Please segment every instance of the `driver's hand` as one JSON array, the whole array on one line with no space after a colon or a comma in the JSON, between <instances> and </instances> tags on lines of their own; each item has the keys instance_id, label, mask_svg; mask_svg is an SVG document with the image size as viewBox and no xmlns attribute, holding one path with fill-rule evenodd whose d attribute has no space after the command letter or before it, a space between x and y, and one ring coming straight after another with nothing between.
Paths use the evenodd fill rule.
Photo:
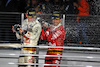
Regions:
<instances>
[{"instance_id":1,"label":"driver's hand","mask_svg":"<svg viewBox=\"0 0 100 67\"><path fill-rule=\"evenodd\" d=\"M25 31L20 29L22 28L19 28L19 33L21 33Z\"/></svg>"},{"instance_id":2,"label":"driver's hand","mask_svg":"<svg viewBox=\"0 0 100 67\"><path fill-rule=\"evenodd\" d=\"M15 31L13 29L13 25L12 28L13 34Z\"/></svg>"},{"instance_id":3,"label":"driver's hand","mask_svg":"<svg viewBox=\"0 0 100 67\"><path fill-rule=\"evenodd\" d=\"M44 23L43 26L43 27L48 28L48 25Z\"/></svg>"}]
</instances>

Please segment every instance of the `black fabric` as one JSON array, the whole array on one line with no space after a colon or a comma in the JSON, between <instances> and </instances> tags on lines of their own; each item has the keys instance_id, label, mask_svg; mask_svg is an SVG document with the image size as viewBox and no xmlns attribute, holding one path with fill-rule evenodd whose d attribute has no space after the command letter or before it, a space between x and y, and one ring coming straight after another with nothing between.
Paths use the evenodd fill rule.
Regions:
<instances>
[{"instance_id":1,"label":"black fabric","mask_svg":"<svg viewBox=\"0 0 100 67\"><path fill-rule=\"evenodd\" d=\"M51 50L47 51L48 52L63 52L61 51L53 50L49 51Z\"/></svg>"},{"instance_id":2,"label":"black fabric","mask_svg":"<svg viewBox=\"0 0 100 67\"><path fill-rule=\"evenodd\" d=\"M44 60L46 61L50 61L55 60L62 61L59 59L49 59L51 60Z\"/></svg>"}]
</instances>

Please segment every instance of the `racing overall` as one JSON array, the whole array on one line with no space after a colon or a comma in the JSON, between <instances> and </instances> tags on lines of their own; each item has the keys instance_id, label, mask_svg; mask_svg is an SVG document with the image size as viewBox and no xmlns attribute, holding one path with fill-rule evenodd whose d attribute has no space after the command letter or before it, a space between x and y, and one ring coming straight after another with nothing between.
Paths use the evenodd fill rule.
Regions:
<instances>
[{"instance_id":1,"label":"racing overall","mask_svg":"<svg viewBox=\"0 0 100 67\"><path fill-rule=\"evenodd\" d=\"M52 46L56 47L57 46L61 46L62 47L64 42L65 36L65 31L62 25L61 24L60 22L57 26L51 26L47 29L49 30L44 31L44 29L42 29L42 32L40 38L43 40L47 39L48 41L48 46ZM45 57L45 64L60 64L61 60L62 57ZM62 55L63 48L48 48L47 55ZM43 66L46 67L60 67L58 66Z\"/></svg>"},{"instance_id":2,"label":"racing overall","mask_svg":"<svg viewBox=\"0 0 100 67\"><path fill-rule=\"evenodd\" d=\"M22 21L22 31L24 28L27 29L27 33L23 35L24 40L23 43L24 41L23 45L29 45L36 46L38 42L39 36L40 38L41 29L41 25L38 20L36 20L32 22L28 22L28 19L26 19L26 21L25 19L23 23ZM34 63L36 61L36 57L30 56L20 56L19 59L19 61L17 62L22 63ZM21 54L36 54L36 48L34 47L23 47L21 50ZM35 66L29 65L19 65L19 67L33 67ZM19 40L20 38L21 40L21 34L20 36L17 32L16 35Z\"/></svg>"}]
</instances>

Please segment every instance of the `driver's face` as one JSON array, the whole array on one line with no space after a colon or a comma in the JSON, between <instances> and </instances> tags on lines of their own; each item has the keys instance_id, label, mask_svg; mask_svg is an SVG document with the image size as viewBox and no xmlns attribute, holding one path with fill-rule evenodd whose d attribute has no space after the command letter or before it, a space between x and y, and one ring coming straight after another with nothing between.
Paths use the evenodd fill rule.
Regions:
<instances>
[{"instance_id":1,"label":"driver's face","mask_svg":"<svg viewBox=\"0 0 100 67\"><path fill-rule=\"evenodd\" d=\"M28 18L28 22L31 22L35 21L35 18Z\"/></svg>"},{"instance_id":2,"label":"driver's face","mask_svg":"<svg viewBox=\"0 0 100 67\"><path fill-rule=\"evenodd\" d=\"M28 14L27 12L26 16L28 20L28 22L32 22L35 21L36 18L30 18L29 19Z\"/></svg>"},{"instance_id":3,"label":"driver's face","mask_svg":"<svg viewBox=\"0 0 100 67\"><path fill-rule=\"evenodd\" d=\"M53 19L52 21L54 26L57 26L61 21L61 19L57 20L58 19Z\"/></svg>"}]
</instances>

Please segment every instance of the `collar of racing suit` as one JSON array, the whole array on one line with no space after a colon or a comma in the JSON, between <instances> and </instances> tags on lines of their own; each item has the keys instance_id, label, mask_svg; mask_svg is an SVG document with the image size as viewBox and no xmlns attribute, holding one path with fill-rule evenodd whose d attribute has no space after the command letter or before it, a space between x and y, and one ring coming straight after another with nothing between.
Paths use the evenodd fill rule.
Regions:
<instances>
[{"instance_id":1,"label":"collar of racing suit","mask_svg":"<svg viewBox=\"0 0 100 67\"><path fill-rule=\"evenodd\" d=\"M54 30L60 26L62 24L60 23L56 26L53 25L54 29L52 30Z\"/></svg>"},{"instance_id":2,"label":"collar of racing suit","mask_svg":"<svg viewBox=\"0 0 100 67\"><path fill-rule=\"evenodd\" d=\"M32 22L28 22L28 18L27 20L27 24L37 24L38 23L38 19L37 18Z\"/></svg>"}]
</instances>

